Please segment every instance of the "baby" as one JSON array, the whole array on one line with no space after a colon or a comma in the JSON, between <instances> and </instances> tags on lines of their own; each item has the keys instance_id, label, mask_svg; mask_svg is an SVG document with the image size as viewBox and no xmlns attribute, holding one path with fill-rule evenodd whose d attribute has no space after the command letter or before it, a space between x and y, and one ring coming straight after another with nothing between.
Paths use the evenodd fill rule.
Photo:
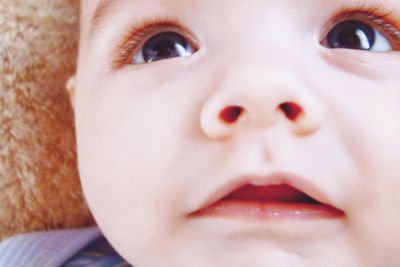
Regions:
<instances>
[{"instance_id":1,"label":"baby","mask_svg":"<svg viewBox=\"0 0 400 267\"><path fill-rule=\"evenodd\" d=\"M80 53L76 77L71 78L70 93L75 112L79 167L85 196L100 228L113 247L134 267L306 267L351 267L400 266L400 118L400 0L248 0L83 0L81 7Z\"/></svg>"}]
</instances>

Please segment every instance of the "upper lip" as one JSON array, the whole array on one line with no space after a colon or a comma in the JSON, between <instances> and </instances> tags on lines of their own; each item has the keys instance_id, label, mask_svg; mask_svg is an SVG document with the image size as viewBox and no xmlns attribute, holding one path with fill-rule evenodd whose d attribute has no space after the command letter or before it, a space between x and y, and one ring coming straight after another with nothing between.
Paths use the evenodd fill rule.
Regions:
<instances>
[{"instance_id":1,"label":"upper lip","mask_svg":"<svg viewBox=\"0 0 400 267\"><path fill-rule=\"evenodd\" d=\"M263 186L284 184L292 187L302 192L313 199L322 204L334 207L330 200L324 192L314 184L310 181L300 176L291 173L283 172L277 172L266 176L250 175L243 175L232 179L227 183L220 187L212 193L210 195L200 206L200 208L193 213L193 214L212 205L235 191L246 185L258 185Z\"/></svg>"}]
</instances>

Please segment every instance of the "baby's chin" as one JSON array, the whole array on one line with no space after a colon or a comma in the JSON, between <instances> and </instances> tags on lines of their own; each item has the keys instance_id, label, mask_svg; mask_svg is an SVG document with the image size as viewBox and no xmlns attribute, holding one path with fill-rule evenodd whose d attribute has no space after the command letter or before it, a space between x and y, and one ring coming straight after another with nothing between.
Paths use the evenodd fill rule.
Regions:
<instances>
[{"instance_id":1,"label":"baby's chin","mask_svg":"<svg viewBox=\"0 0 400 267\"><path fill-rule=\"evenodd\" d=\"M339 267L343 266L350 267L374 267L378 265L369 262L368 255L361 255L350 248L333 242L320 242L320 246L315 242L305 242L299 243L282 240L281 244L279 240L273 242L262 239L250 239L231 236L230 241L220 238L197 240L187 237L189 239L179 241L174 238L163 240L159 242L153 243L147 239L142 245L137 244L129 249L121 246L119 251L123 257L136 267L189 267L244 267ZM380 265L387 267L396 267L390 264L388 265Z\"/></svg>"},{"instance_id":2,"label":"baby's chin","mask_svg":"<svg viewBox=\"0 0 400 267\"><path fill-rule=\"evenodd\" d=\"M294 252L276 248L262 248L249 250L245 251L241 249L229 251L228 248L221 247L220 250L214 251L208 255L200 253L197 251L189 251L185 250L178 252L173 252L168 255L159 254L148 255L145 257L137 255L128 258L134 266L143 267L149 266L172 267L212 267L216 266L221 267L305 267L336 267L340 266L353 267L372 267L375 265L369 265L358 261L348 255L336 255L332 254L331 257L336 257L336 260L325 258L319 258L316 254L314 259L310 259ZM341 258L339 265L338 257Z\"/></svg>"}]
</instances>

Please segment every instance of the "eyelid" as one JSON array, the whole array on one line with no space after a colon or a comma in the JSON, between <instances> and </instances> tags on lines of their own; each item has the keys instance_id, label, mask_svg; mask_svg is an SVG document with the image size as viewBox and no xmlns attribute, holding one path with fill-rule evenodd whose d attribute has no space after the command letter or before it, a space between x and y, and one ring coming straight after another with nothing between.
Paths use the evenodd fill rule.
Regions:
<instances>
[{"instance_id":1,"label":"eyelid","mask_svg":"<svg viewBox=\"0 0 400 267\"><path fill-rule=\"evenodd\" d=\"M375 28L389 37L389 41L395 50L400 51L400 21L399 16L394 14L395 13L391 11L387 11L382 5L378 5L370 7L364 4L354 7L346 6L339 10L328 22L324 27L322 32L323 34L322 39L326 37L327 33L332 29L332 25L351 19L357 19L366 23Z\"/></svg>"},{"instance_id":2,"label":"eyelid","mask_svg":"<svg viewBox=\"0 0 400 267\"><path fill-rule=\"evenodd\" d=\"M132 59L131 57L140 50L141 46L145 44L151 37L161 32L170 31L178 33L185 37L189 43L189 44L193 46L195 50L198 50L197 41L193 38L193 34L183 26L178 20L169 18L159 18L155 19L148 19L143 21L132 28L129 29L122 39L117 48L114 54L115 56L113 62L113 71L122 68L125 64L130 64Z\"/></svg>"}]
</instances>

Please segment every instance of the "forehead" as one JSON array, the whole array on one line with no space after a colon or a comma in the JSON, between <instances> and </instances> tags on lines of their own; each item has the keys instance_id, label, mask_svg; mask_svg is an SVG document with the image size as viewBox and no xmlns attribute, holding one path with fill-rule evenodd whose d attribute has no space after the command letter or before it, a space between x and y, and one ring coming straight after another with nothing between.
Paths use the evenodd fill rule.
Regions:
<instances>
[{"instance_id":1,"label":"forehead","mask_svg":"<svg viewBox=\"0 0 400 267\"><path fill-rule=\"evenodd\" d=\"M194 4L198 1L186 0L82 0L80 8L80 19L81 29L82 33L88 33L90 32L99 25L103 18L111 13L118 7L125 4L129 4L131 6L149 4L156 4L162 6L168 7L177 4L182 5L183 3L192 2ZM202 3L208 0L203 0Z\"/></svg>"},{"instance_id":2,"label":"forehead","mask_svg":"<svg viewBox=\"0 0 400 267\"><path fill-rule=\"evenodd\" d=\"M223 5L231 5L242 0L83 0L81 3L81 29L82 33L88 34L94 31L98 27L105 16L110 14L115 9L119 6L124 4L129 4L130 6L137 5L155 5L177 9L187 8L190 5L190 13L197 9L196 6ZM328 5L332 4L339 5L341 4L346 5L353 5L357 6L364 5L371 5L375 6L382 5L387 5L393 7L397 10L400 9L400 0L338 0L340 1L325 0L258 0L263 5L270 3L271 4L276 4L277 2L284 3L289 5L293 4L304 7L303 11L314 4L322 5ZM256 0L251 2L254 6Z\"/></svg>"},{"instance_id":3,"label":"forehead","mask_svg":"<svg viewBox=\"0 0 400 267\"><path fill-rule=\"evenodd\" d=\"M98 20L110 11L116 6L125 2L131 4L142 4L151 2L165 6L173 5L178 3L181 4L185 4L190 3L191 5L198 4L204 5L205 3L212 4L221 4L221 2L227 4L231 4L235 2L241 0L215 0L211 1L207 0L199 0L195 1L191 0L146 0L147 1L141 0L83 0L81 5L82 13L86 18L90 17L92 21ZM338 2L359 4L363 5L366 4L376 4L374 5L383 4L396 5L400 6L400 0L352 0L348 1L335 1ZM330 0L287 0L283 2L298 2L296 3L302 2L310 4L310 2L324 2L324 4L334 3ZM273 3L282 0L262 0L259 2L268 2Z\"/></svg>"},{"instance_id":4,"label":"forehead","mask_svg":"<svg viewBox=\"0 0 400 267\"><path fill-rule=\"evenodd\" d=\"M85 15L90 15L94 18L98 18L105 15L115 7L121 4L125 3L134 4L138 4L138 5L151 2L153 3L157 3L163 5L168 5L173 4L177 2L176 0L145 0L147 1L141 0L83 0L81 3L81 9ZM180 2L186 2L188 1L180 0Z\"/></svg>"}]
</instances>

